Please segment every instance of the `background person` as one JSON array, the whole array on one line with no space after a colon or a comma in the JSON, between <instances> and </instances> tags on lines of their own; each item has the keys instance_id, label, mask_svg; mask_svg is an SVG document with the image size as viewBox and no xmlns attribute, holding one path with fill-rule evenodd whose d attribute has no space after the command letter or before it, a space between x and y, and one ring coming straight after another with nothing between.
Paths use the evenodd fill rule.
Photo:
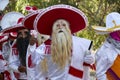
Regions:
<instances>
[{"instance_id":1,"label":"background person","mask_svg":"<svg viewBox=\"0 0 120 80\"><path fill-rule=\"evenodd\" d=\"M108 14L106 18L106 27L102 27L98 26L93 27L93 28L97 33L102 34L108 34L108 36L105 41L102 45L98 50L96 54L96 74L97 80L119 80L120 78L120 62L119 64L120 56L120 34L119 36L120 32L120 14L117 12L112 12Z\"/></svg>"},{"instance_id":2,"label":"background person","mask_svg":"<svg viewBox=\"0 0 120 80\"><path fill-rule=\"evenodd\" d=\"M55 5L49 7L42 11L45 13L41 14L41 13L37 15L35 24L36 23L34 27L38 32L42 34L46 34L51 36L50 39L45 42L36 49L33 50L33 46L31 45L30 49L32 54L31 55L34 64L37 65L41 65L35 70L37 70L35 74L35 79L38 80L52 79L53 80L86 80L86 78L89 79L89 77L88 76L84 74L83 65L84 61L85 62L88 64L93 64L94 62L94 58L88 50L88 49L90 45L91 41L86 39L73 36L72 37L72 33L76 32L86 27L87 23L87 21L85 15L79 10L71 6L67 5ZM43 60L47 61L43 64L41 64ZM90 54L90 55L86 55L86 51L88 51L88 54ZM74 17L70 16L72 15L76 15ZM40 26L44 26L45 27L40 27ZM47 22L47 24L44 23ZM43 17L38 17L41 16ZM78 21L73 21L76 20ZM76 62L77 60L77 64ZM56 14L57 13L59 14Z\"/></svg>"}]
</instances>

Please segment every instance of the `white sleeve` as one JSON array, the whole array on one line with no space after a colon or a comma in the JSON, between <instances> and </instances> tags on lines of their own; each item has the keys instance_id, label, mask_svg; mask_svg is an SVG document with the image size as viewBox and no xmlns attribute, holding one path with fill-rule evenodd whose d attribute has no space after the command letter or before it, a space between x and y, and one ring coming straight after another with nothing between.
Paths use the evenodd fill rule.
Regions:
<instances>
[{"instance_id":1,"label":"white sleeve","mask_svg":"<svg viewBox=\"0 0 120 80\"><path fill-rule=\"evenodd\" d=\"M107 56L105 55L99 55L103 53L98 54L100 53L96 53L95 58L96 56L96 74L97 80L107 80L106 77L106 73L105 75L107 68L108 70L107 65L108 67ZM105 54L104 52L103 54Z\"/></svg>"},{"instance_id":2,"label":"white sleeve","mask_svg":"<svg viewBox=\"0 0 120 80\"><path fill-rule=\"evenodd\" d=\"M36 44L32 45L29 45L28 48L29 52L30 50L30 53L33 53L34 52L36 48Z\"/></svg>"},{"instance_id":3,"label":"white sleeve","mask_svg":"<svg viewBox=\"0 0 120 80\"><path fill-rule=\"evenodd\" d=\"M39 64L41 61L42 60L44 59L45 55L45 51L46 49L45 44L40 45L39 48L38 46L36 50L35 48L35 51L31 54L33 63L35 64Z\"/></svg>"},{"instance_id":4,"label":"white sleeve","mask_svg":"<svg viewBox=\"0 0 120 80\"><path fill-rule=\"evenodd\" d=\"M2 54L6 54L7 50L6 52L7 48L6 50L6 43L7 42L3 43L2 48Z\"/></svg>"},{"instance_id":5,"label":"white sleeve","mask_svg":"<svg viewBox=\"0 0 120 80\"><path fill-rule=\"evenodd\" d=\"M35 67L31 68L28 68L27 71L28 72L27 75L28 78L26 79L30 80L34 80L35 76Z\"/></svg>"},{"instance_id":6,"label":"white sleeve","mask_svg":"<svg viewBox=\"0 0 120 80\"><path fill-rule=\"evenodd\" d=\"M83 72L84 70L83 76L83 80L89 80L90 78L90 67L88 66L83 66Z\"/></svg>"},{"instance_id":7,"label":"white sleeve","mask_svg":"<svg viewBox=\"0 0 120 80\"><path fill-rule=\"evenodd\" d=\"M9 61L8 65L10 69L16 72L20 72L18 70L18 65L19 67L20 63L18 56L14 55L13 56L11 52L9 56Z\"/></svg>"},{"instance_id":8,"label":"white sleeve","mask_svg":"<svg viewBox=\"0 0 120 80\"><path fill-rule=\"evenodd\" d=\"M6 61L5 60L0 59L0 74L2 71L3 73L5 69Z\"/></svg>"}]
</instances>

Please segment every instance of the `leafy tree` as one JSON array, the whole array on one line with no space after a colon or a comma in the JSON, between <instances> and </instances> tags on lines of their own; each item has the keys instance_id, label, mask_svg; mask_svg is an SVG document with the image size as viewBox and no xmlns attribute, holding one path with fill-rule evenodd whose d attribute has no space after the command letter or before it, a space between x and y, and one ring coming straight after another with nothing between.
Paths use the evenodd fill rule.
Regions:
<instances>
[{"instance_id":1,"label":"leafy tree","mask_svg":"<svg viewBox=\"0 0 120 80\"><path fill-rule=\"evenodd\" d=\"M25 6L29 5L31 6L35 6L39 8L39 9L48 7L49 6L57 4L68 4L80 9L80 10L84 12L88 18L88 24L87 28L77 33L77 37L78 36L86 38L93 40L94 43L93 46L94 49L98 49L100 46L104 41L107 35L99 35L95 33L91 27L91 26L96 25L101 26L105 26L105 18L107 14L111 12L116 11L120 12L120 0L10 0L10 2L6 9L5 8L4 13L6 13L12 11L17 11L22 13L26 15L28 13L25 10Z\"/></svg>"},{"instance_id":2,"label":"leafy tree","mask_svg":"<svg viewBox=\"0 0 120 80\"><path fill-rule=\"evenodd\" d=\"M87 23L89 23L87 27L89 27L83 31L82 31L77 35L80 36L85 37L89 39L93 40L94 44L93 45L93 49L98 49L104 41L107 35L99 35L94 32L91 28L91 26L95 25L100 26L105 26L105 18L107 14L113 11L114 11L114 5L116 4L111 4L106 0L86 0L82 1L79 1L78 4L78 8L80 8L80 10L81 10L87 15L88 19L89 22Z\"/></svg>"}]
</instances>

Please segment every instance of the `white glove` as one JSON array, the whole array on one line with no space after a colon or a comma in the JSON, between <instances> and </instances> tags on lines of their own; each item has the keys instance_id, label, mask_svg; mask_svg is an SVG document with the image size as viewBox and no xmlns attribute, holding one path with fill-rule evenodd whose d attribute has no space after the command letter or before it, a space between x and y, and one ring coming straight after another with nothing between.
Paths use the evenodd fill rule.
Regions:
<instances>
[{"instance_id":1,"label":"white glove","mask_svg":"<svg viewBox=\"0 0 120 80\"><path fill-rule=\"evenodd\" d=\"M46 46L43 44L38 47L37 48L33 54L31 54L33 63L35 64L39 64L39 62L43 60L45 58L46 54L45 51L46 53Z\"/></svg>"},{"instance_id":2,"label":"white glove","mask_svg":"<svg viewBox=\"0 0 120 80\"><path fill-rule=\"evenodd\" d=\"M40 55L45 55L46 54L45 51L46 53L46 48L45 44L41 44L36 50L35 52L39 54Z\"/></svg>"},{"instance_id":3,"label":"white glove","mask_svg":"<svg viewBox=\"0 0 120 80\"><path fill-rule=\"evenodd\" d=\"M93 54L91 54L91 53L88 49L85 53L84 62L88 64L94 64L95 60L95 58Z\"/></svg>"}]
</instances>

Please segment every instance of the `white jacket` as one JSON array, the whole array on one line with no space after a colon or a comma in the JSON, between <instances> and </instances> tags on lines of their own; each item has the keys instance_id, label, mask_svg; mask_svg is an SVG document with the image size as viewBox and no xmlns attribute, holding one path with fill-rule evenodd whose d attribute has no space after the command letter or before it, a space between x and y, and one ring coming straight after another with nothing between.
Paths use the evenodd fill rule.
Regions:
<instances>
[{"instance_id":1,"label":"white jacket","mask_svg":"<svg viewBox=\"0 0 120 80\"><path fill-rule=\"evenodd\" d=\"M18 71L18 67L20 66L20 62L18 52L16 45L16 41L12 47L11 45L11 52L9 58L9 66L10 68L12 73L11 74L11 78L12 76L13 80L16 80L15 75L14 76L13 72L18 74L16 75L19 76L19 79L27 79L27 77L26 73L22 73Z\"/></svg>"},{"instance_id":2,"label":"white jacket","mask_svg":"<svg viewBox=\"0 0 120 80\"><path fill-rule=\"evenodd\" d=\"M88 80L86 79L90 80L89 77L89 75L87 75L83 72L86 71L83 69L87 69L89 68L84 68L83 63L84 61L85 51L88 50L88 49L90 45L91 41L86 39L73 36L72 38L73 44L73 50L72 55L71 64L66 64L66 67L62 70L58 69L57 66L58 65L55 65L52 61L51 56L52 55L48 53L46 54L48 55L44 54L46 50L46 46L44 43L36 49L32 47L34 46L29 47L29 49L31 52L33 63L36 64L35 69L35 73L34 80L45 80L46 78L47 77L51 79L52 80ZM46 57L48 61L47 60L48 64L48 73L42 73L41 68L39 63L45 58L43 57ZM79 75L77 72L77 74L72 71L76 71L80 73ZM51 48L50 47L50 45L47 45L47 47Z\"/></svg>"}]
</instances>

